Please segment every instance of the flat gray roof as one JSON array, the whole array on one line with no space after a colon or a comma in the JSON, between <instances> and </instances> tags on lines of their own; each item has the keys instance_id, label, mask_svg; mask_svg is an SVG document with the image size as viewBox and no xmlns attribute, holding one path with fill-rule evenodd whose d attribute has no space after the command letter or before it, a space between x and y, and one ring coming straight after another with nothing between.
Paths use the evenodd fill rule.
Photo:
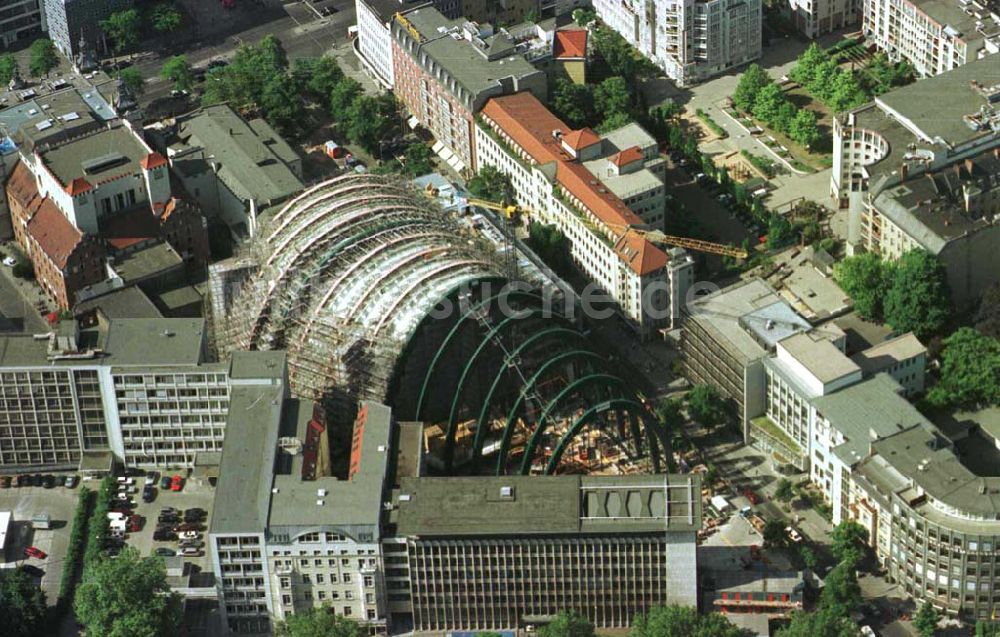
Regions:
<instances>
[{"instance_id":1,"label":"flat gray roof","mask_svg":"<svg viewBox=\"0 0 1000 637\"><path fill-rule=\"evenodd\" d=\"M828 383L860 371L860 367L836 347L833 343L818 332L799 333L779 341L779 345L785 349L812 374L823 383Z\"/></svg>"},{"instance_id":2,"label":"flat gray roof","mask_svg":"<svg viewBox=\"0 0 1000 637\"><path fill-rule=\"evenodd\" d=\"M926 348L913 333L909 332L875 345L852 356L852 360L867 374L875 373L885 369L900 361L911 359L927 352Z\"/></svg>"},{"instance_id":3,"label":"flat gray roof","mask_svg":"<svg viewBox=\"0 0 1000 637\"><path fill-rule=\"evenodd\" d=\"M162 241L137 250L116 258L112 266L115 271L126 283L138 282L155 276L163 272L183 267L183 260L168 242Z\"/></svg>"},{"instance_id":4,"label":"flat gray roof","mask_svg":"<svg viewBox=\"0 0 1000 637\"><path fill-rule=\"evenodd\" d=\"M231 355L229 365L229 376L231 380L238 380L273 378L280 379L284 377L286 356L285 351L255 351L251 352L237 351Z\"/></svg>"},{"instance_id":5,"label":"flat gray roof","mask_svg":"<svg viewBox=\"0 0 1000 637\"><path fill-rule=\"evenodd\" d=\"M162 315L146 294L136 286L128 286L76 304L74 308L74 313L79 316L92 310L100 310L108 319L147 318L162 318Z\"/></svg>"},{"instance_id":6,"label":"flat gray roof","mask_svg":"<svg viewBox=\"0 0 1000 637\"><path fill-rule=\"evenodd\" d=\"M172 149L180 152L193 147L202 147L204 158L214 156L210 161L217 165L219 178L242 200L254 199L262 207L281 201L303 189L303 183L287 164L299 159L296 152L263 120L248 122L242 118L226 103L207 107L179 119L178 143L171 144Z\"/></svg>"},{"instance_id":7,"label":"flat gray roof","mask_svg":"<svg viewBox=\"0 0 1000 637\"><path fill-rule=\"evenodd\" d=\"M644 129L638 124L633 122L621 127L613 130L600 136L611 145L612 149L605 148L613 153L625 150L632 147L637 146L643 149L656 145L656 140Z\"/></svg>"},{"instance_id":8,"label":"flat gray roof","mask_svg":"<svg viewBox=\"0 0 1000 637\"><path fill-rule=\"evenodd\" d=\"M141 172L140 162L149 153L126 126L119 126L109 130L104 128L98 132L64 142L41 153L44 162L65 187L75 178L84 178L93 186L122 176ZM100 158L109 158L108 167L89 170L84 169L84 163ZM118 160L114 162L110 161L113 156Z\"/></svg>"},{"instance_id":9,"label":"flat gray roof","mask_svg":"<svg viewBox=\"0 0 1000 637\"><path fill-rule=\"evenodd\" d=\"M398 507L397 530L400 535L427 537L519 535L557 535L599 533L628 533L697 530L701 525L700 480L695 475L565 476L515 476L494 477L444 477L404 478L394 500Z\"/></svg>"},{"instance_id":10,"label":"flat gray roof","mask_svg":"<svg viewBox=\"0 0 1000 637\"><path fill-rule=\"evenodd\" d=\"M33 98L0 111L0 122L6 129L7 133L17 138L22 138L32 144L38 144L54 138L72 137L84 131L101 125L117 117L110 105L96 88L90 87L85 89L71 88ZM48 126L36 127L43 122L49 122ZM7 95L15 95L16 91Z\"/></svg>"},{"instance_id":11,"label":"flat gray roof","mask_svg":"<svg viewBox=\"0 0 1000 637\"><path fill-rule=\"evenodd\" d=\"M206 335L204 318L161 318L157 319L114 319L110 321L103 347L105 356L100 363L119 367L137 366L141 367L197 365L202 361Z\"/></svg>"}]
</instances>

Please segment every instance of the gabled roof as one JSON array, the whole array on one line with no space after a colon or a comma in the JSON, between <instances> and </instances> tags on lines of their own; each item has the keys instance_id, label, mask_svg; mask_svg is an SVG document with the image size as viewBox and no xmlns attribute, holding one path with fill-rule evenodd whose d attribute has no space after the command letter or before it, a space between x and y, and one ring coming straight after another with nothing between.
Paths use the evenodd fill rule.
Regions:
<instances>
[{"instance_id":1,"label":"gabled roof","mask_svg":"<svg viewBox=\"0 0 1000 637\"><path fill-rule=\"evenodd\" d=\"M148 154L140 161L140 164L144 170L151 170L167 164L167 160L159 152L155 151Z\"/></svg>"},{"instance_id":2,"label":"gabled roof","mask_svg":"<svg viewBox=\"0 0 1000 637\"><path fill-rule=\"evenodd\" d=\"M634 146L623 150L611 156L610 161L616 166L620 168L637 161L641 161L644 157L641 149L637 146Z\"/></svg>"},{"instance_id":3,"label":"gabled roof","mask_svg":"<svg viewBox=\"0 0 1000 637\"><path fill-rule=\"evenodd\" d=\"M37 210L28 223L27 232L34 239L45 254L62 270L66 267L70 256L83 239L83 234L69 221L49 198L43 198Z\"/></svg>"},{"instance_id":4,"label":"gabled roof","mask_svg":"<svg viewBox=\"0 0 1000 637\"><path fill-rule=\"evenodd\" d=\"M85 178L77 177L72 180L65 188L65 190L69 195L74 197L92 189L91 185Z\"/></svg>"},{"instance_id":5,"label":"gabled roof","mask_svg":"<svg viewBox=\"0 0 1000 637\"><path fill-rule=\"evenodd\" d=\"M594 144L598 143L602 140L590 127L585 127L581 129L573 131L563 136L563 141L571 148L578 151Z\"/></svg>"},{"instance_id":6,"label":"gabled roof","mask_svg":"<svg viewBox=\"0 0 1000 637\"><path fill-rule=\"evenodd\" d=\"M554 36L554 43L553 54L556 59L579 58L584 58L586 54L588 32L584 29L568 29L557 31Z\"/></svg>"},{"instance_id":7,"label":"gabled roof","mask_svg":"<svg viewBox=\"0 0 1000 637\"><path fill-rule=\"evenodd\" d=\"M669 260L666 253L634 231L629 230L620 237L614 247L615 252L636 272L641 275L646 275L665 267Z\"/></svg>"}]
</instances>

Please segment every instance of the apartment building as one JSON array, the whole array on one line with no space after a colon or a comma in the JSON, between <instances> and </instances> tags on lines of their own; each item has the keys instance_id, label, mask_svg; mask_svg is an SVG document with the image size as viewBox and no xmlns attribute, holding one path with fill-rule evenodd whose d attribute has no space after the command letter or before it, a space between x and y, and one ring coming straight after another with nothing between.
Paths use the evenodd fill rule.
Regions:
<instances>
[{"instance_id":1,"label":"apartment building","mask_svg":"<svg viewBox=\"0 0 1000 637\"><path fill-rule=\"evenodd\" d=\"M803 34L810 38L816 38L824 34L857 24L861 16L862 8L860 0L789 0L786 9L795 27Z\"/></svg>"},{"instance_id":2,"label":"apartment building","mask_svg":"<svg viewBox=\"0 0 1000 637\"><path fill-rule=\"evenodd\" d=\"M663 162L650 135L633 124L600 136L588 128L573 130L550 112L534 95L525 92L489 100L476 124L476 152L482 166L493 166L510 176L516 201L531 212L532 220L555 225L569 238L571 256L579 268L616 303L623 317L644 339L653 335L659 329L673 327L693 279L693 260L681 249L663 250L628 228L662 229L665 211L665 188L663 178Z\"/></svg>"},{"instance_id":3,"label":"apartment building","mask_svg":"<svg viewBox=\"0 0 1000 637\"><path fill-rule=\"evenodd\" d=\"M1000 140L1000 113L995 105L1000 97L1000 56L991 55L941 74L882 95L873 102L834 119L834 162L830 193L842 208L849 208L848 253L868 251L893 260L918 246L940 257L946 268L953 301L961 307L974 302L982 290L1000 280Z\"/></svg>"},{"instance_id":4,"label":"apartment building","mask_svg":"<svg viewBox=\"0 0 1000 637\"><path fill-rule=\"evenodd\" d=\"M475 128L474 117L491 97L527 91L544 100L547 90L547 78L519 53L516 43L508 34L495 32L491 25L447 18L435 8L427 6L399 13L390 28L393 37L394 91L416 121L427 128L437 139L434 149L458 172L478 170L474 146Z\"/></svg>"},{"instance_id":5,"label":"apartment building","mask_svg":"<svg viewBox=\"0 0 1000 637\"><path fill-rule=\"evenodd\" d=\"M43 4L43 11L46 17L49 37L60 51L71 60L80 52L80 44L84 41L91 49L109 51L111 44L105 45L105 39L100 27L100 22L116 12L132 8L134 4L133 0L40 0Z\"/></svg>"},{"instance_id":6,"label":"apartment building","mask_svg":"<svg viewBox=\"0 0 1000 637\"><path fill-rule=\"evenodd\" d=\"M760 57L762 44L762 3L757 0L594 0L593 7L603 22L621 35L681 86L692 85Z\"/></svg>"},{"instance_id":7,"label":"apartment building","mask_svg":"<svg viewBox=\"0 0 1000 637\"><path fill-rule=\"evenodd\" d=\"M895 62L904 60L910 63L920 75L927 77L946 72L1000 51L1000 16L994 3L989 0L862 0L862 29L868 40Z\"/></svg>"},{"instance_id":8,"label":"apartment building","mask_svg":"<svg viewBox=\"0 0 1000 637\"><path fill-rule=\"evenodd\" d=\"M42 11L41 0L9 0L0 5L0 46L10 48L20 41L24 41L38 37L47 29L47 25L44 12Z\"/></svg>"},{"instance_id":9,"label":"apartment building","mask_svg":"<svg viewBox=\"0 0 1000 637\"><path fill-rule=\"evenodd\" d=\"M203 319L113 319L82 330L75 321L63 321L49 334L6 334L0 340L0 465L12 471L46 468L77 469L93 458L111 459L130 467L192 468L199 455L220 452L229 410L230 364L205 362L205 324ZM263 355L245 353L234 357L232 365L239 365L245 357L255 358Z\"/></svg>"},{"instance_id":10,"label":"apartment building","mask_svg":"<svg viewBox=\"0 0 1000 637\"><path fill-rule=\"evenodd\" d=\"M905 396L910 397L923 393L925 386L925 372L927 357L927 349L911 332L884 341L855 354L852 359L862 370L865 377L870 377L885 372L903 387Z\"/></svg>"}]
</instances>

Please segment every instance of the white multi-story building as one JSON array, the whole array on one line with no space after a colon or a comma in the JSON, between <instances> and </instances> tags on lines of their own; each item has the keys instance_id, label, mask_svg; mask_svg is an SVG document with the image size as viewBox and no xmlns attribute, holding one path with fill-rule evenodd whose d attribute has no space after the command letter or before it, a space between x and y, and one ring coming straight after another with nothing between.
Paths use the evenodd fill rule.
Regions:
<instances>
[{"instance_id":1,"label":"white multi-story building","mask_svg":"<svg viewBox=\"0 0 1000 637\"><path fill-rule=\"evenodd\" d=\"M394 84L393 51L390 25L395 14L413 4L413 0L356 0L357 37L354 43L355 51L370 76L386 89L392 89Z\"/></svg>"},{"instance_id":2,"label":"white multi-story building","mask_svg":"<svg viewBox=\"0 0 1000 637\"><path fill-rule=\"evenodd\" d=\"M867 38L894 61L907 60L922 76L933 76L1000 51L1000 17L994 4L988 0L863 0L862 28Z\"/></svg>"},{"instance_id":3,"label":"white multi-story building","mask_svg":"<svg viewBox=\"0 0 1000 637\"><path fill-rule=\"evenodd\" d=\"M757 0L594 0L593 6L603 22L616 31L682 86L693 84L760 57L762 45L762 3Z\"/></svg>"},{"instance_id":4,"label":"white multi-story building","mask_svg":"<svg viewBox=\"0 0 1000 637\"><path fill-rule=\"evenodd\" d=\"M860 0L788 0L788 10L791 19L799 31L808 37L813 38L852 25L856 25L860 16L861 8Z\"/></svg>"},{"instance_id":5,"label":"white multi-story building","mask_svg":"<svg viewBox=\"0 0 1000 637\"><path fill-rule=\"evenodd\" d=\"M648 136L634 124L601 137L588 128L573 131L528 92L490 99L476 124L476 152L482 166L493 166L510 177L517 203L528 209L534 221L556 225L570 241L572 258L588 277L617 303L623 316L642 337L651 336L655 330L673 326L693 279L693 259L682 250L670 250L668 254L629 228L662 228L665 196L662 178L662 161L655 156L655 147L643 141ZM631 198L634 211L615 193L616 189ZM622 149L614 144L626 140L631 145Z\"/></svg>"}]
</instances>

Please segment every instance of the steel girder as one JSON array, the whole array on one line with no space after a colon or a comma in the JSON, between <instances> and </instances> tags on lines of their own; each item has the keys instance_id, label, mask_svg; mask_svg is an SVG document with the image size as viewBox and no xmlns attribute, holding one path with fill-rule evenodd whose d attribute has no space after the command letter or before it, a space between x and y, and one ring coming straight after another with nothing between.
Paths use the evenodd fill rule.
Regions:
<instances>
[{"instance_id":1,"label":"steel girder","mask_svg":"<svg viewBox=\"0 0 1000 637\"><path fill-rule=\"evenodd\" d=\"M588 385L595 385L607 387L615 384L619 389L627 391L628 385L619 377L605 373L595 373L579 378L568 385L546 404L538 420L526 447L522 460L521 474L526 475L530 472L531 460L546 427L546 422L550 414L563 399L577 390Z\"/></svg>"},{"instance_id":2,"label":"steel girder","mask_svg":"<svg viewBox=\"0 0 1000 637\"><path fill-rule=\"evenodd\" d=\"M578 417L560 440L546 466L545 473L552 474L571 439L577 436L582 428L599 413L613 410L617 412L619 407L627 407L634 408L638 413L644 410L642 404L632 399L622 398L613 398L591 407ZM630 417L634 423L637 417L635 413L630 412Z\"/></svg>"},{"instance_id":3,"label":"steel girder","mask_svg":"<svg viewBox=\"0 0 1000 637\"><path fill-rule=\"evenodd\" d=\"M510 364L519 354L536 341L546 338L560 336L575 339L585 344L587 339L578 331L564 327L553 327L534 334L519 345L506 357L483 401L482 407L478 418L472 456L475 460L481 453L487 428L486 423L494 393L499 386Z\"/></svg>"}]
</instances>

